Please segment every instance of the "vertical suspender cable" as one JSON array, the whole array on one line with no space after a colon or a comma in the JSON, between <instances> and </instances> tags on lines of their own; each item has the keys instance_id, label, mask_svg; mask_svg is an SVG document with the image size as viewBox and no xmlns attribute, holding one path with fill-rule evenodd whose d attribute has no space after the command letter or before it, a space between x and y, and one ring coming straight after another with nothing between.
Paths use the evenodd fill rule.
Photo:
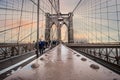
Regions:
<instances>
[{"instance_id":1,"label":"vertical suspender cable","mask_svg":"<svg viewBox=\"0 0 120 80\"><path fill-rule=\"evenodd\" d=\"M41 21L42 19L41 24L41 28L40 32L41 32L40 38L42 41L43 37L43 18L44 14L45 13L41 12L42 17L40 18L42 18ZM43 8L45 11L45 6L43 2Z\"/></svg>"},{"instance_id":2,"label":"vertical suspender cable","mask_svg":"<svg viewBox=\"0 0 120 80\"><path fill-rule=\"evenodd\" d=\"M101 36L101 44L103 42L102 37L102 0L100 0L100 24Z\"/></svg>"},{"instance_id":3,"label":"vertical suspender cable","mask_svg":"<svg viewBox=\"0 0 120 80\"><path fill-rule=\"evenodd\" d=\"M60 1L58 0L57 3L58 1L57 5L58 3L58 13L60 13Z\"/></svg>"},{"instance_id":4,"label":"vertical suspender cable","mask_svg":"<svg viewBox=\"0 0 120 80\"><path fill-rule=\"evenodd\" d=\"M118 1L116 0L116 9L117 19L117 23L118 35L118 41L120 44L120 30L119 26L120 22L119 21L119 16L118 11L119 13L118 8L118 3L117 5Z\"/></svg>"},{"instance_id":5,"label":"vertical suspender cable","mask_svg":"<svg viewBox=\"0 0 120 80\"><path fill-rule=\"evenodd\" d=\"M23 11L22 13L23 10L24 0L22 0L21 12L20 17L20 23L18 33L17 43L19 44L20 33L20 29L22 21L22 17Z\"/></svg>"},{"instance_id":6,"label":"vertical suspender cable","mask_svg":"<svg viewBox=\"0 0 120 80\"><path fill-rule=\"evenodd\" d=\"M20 34L20 30L22 19L22 14L24 2L24 0L22 0L21 12L20 17L20 23L18 33L17 43L18 45L18 53L16 54L19 54L20 49L19 42Z\"/></svg>"},{"instance_id":7,"label":"vertical suspender cable","mask_svg":"<svg viewBox=\"0 0 120 80\"><path fill-rule=\"evenodd\" d=\"M94 11L93 7L94 3L93 2L95 1L91 0L91 4L92 12L92 17L94 16ZM90 18L92 19L92 34L94 34L94 26L93 28L94 24L93 21L94 23L93 19L94 18ZM95 39L94 35L92 40L93 42L94 44L94 37Z\"/></svg>"},{"instance_id":8,"label":"vertical suspender cable","mask_svg":"<svg viewBox=\"0 0 120 80\"><path fill-rule=\"evenodd\" d=\"M51 5L51 14L53 14L53 7ZM52 2L53 4L53 0L51 0Z\"/></svg>"},{"instance_id":9,"label":"vertical suspender cable","mask_svg":"<svg viewBox=\"0 0 120 80\"><path fill-rule=\"evenodd\" d=\"M89 15L89 2L87 8L87 9L86 13L87 11L87 17L88 15L87 21L88 26L89 24L89 18L90 20ZM88 32L87 30L88 34L88 42L90 42L90 39L89 34L90 36L89 30L89 26L88 28Z\"/></svg>"},{"instance_id":10,"label":"vertical suspender cable","mask_svg":"<svg viewBox=\"0 0 120 80\"><path fill-rule=\"evenodd\" d=\"M96 26L97 20L97 16L96 9L97 11L96 4L97 4L96 0L95 0L94 4L95 2L95 32L96 36L95 34L96 44L97 42L97 24Z\"/></svg>"},{"instance_id":11,"label":"vertical suspender cable","mask_svg":"<svg viewBox=\"0 0 120 80\"><path fill-rule=\"evenodd\" d=\"M32 19L31 30L31 34L33 30L33 22L34 10L34 6L33 4L32 11ZM30 36L30 44L32 41L32 33Z\"/></svg>"},{"instance_id":12,"label":"vertical suspender cable","mask_svg":"<svg viewBox=\"0 0 120 80\"><path fill-rule=\"evenodd\" d=\"M109 27L109 15L108 8L109 8L108 4L108 0L106 2L107 13L107 17L108 29L108 42L110 42L110 38Z\"/></svg>"},{"instance_id":13,"label":"vertical suspender cable","mask_svg":"<svg viewBox=\"0 0 120 80\"><path fill-rule=\"evenodd\" d=\"M14 9L12 12L12 26L13 28L13 24L14 14ZM12 28L11 30L11 44L12 42ZM13 0L12 9L14 8L14 0Z\"/></svg>"},{"instance_id":14,"label":"vertical suspender cable","mask_svg":"<svg viewBox=\"0 0 120 80\"><path fill-rule=\"evenodd\" d=\"M6 25L7 17L7 7L8 3L7 0L6 1L6 6L5 17L5 22L4 26L5 24L4 30L6 30ZM4 44L6 41L6 31L4 33Z\"/></svg>"}]
</instances>

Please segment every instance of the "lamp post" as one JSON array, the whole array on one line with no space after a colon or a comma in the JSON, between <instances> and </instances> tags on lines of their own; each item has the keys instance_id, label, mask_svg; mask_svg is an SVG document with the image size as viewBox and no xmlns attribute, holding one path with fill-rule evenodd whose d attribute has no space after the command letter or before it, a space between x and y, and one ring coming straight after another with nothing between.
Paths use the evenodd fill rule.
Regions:
<instances>
[{"instance_id":1,"label":"lamp post","mask_svg":"<svg viewBox=\"0 0 120 80\"><path fill-rule=\"evenodd\" d=\"M37 11L37 45L36 56L38 59L39 55L39 10L40 4L40 0L38 0Z\"/></svg>"}]
</instances>

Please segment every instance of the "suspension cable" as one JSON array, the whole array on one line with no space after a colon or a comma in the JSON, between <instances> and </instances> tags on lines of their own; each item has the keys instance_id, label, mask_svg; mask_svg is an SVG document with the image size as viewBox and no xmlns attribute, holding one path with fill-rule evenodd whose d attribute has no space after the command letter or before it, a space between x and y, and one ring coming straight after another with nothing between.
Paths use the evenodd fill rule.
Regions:
<instances>
[{"instance_id":1,"label":"suspension cable","mask_svg":"<svg viewBox=\"0 0 120 80\"><path fill-rule=\"evenodd\" d=\"M31 34L33 30L33 24L31 26ZM30 35L30 42L31 44L32 36L32 35ZM34 12L34 4L32 7L32 11ZM32 23L33 21L33 19L34 13L32 13Z\"/></svg>"},{"instance_id":2,"label":"suspension cable","mask_svg":"<svg viewBox=\"0 0 120 80\"><path fill-rule=\"evenodd\" d=\"M59 13L55 7L54 7L53 3L49 0L49 1L51 5L54 9L56 12L57 13Z\"/></svg>"},{"instance_id":3,"label":"suspension cable","mask_svg":"<svg viewBox=\"0 0 120 80\"><path fill-rule=\"evenodd\" d=\"M0 31L0 33L10 30L15 29L21 27L28 25L35 23L37 22L35 21L36 22L32 22L24 24L25 25L18 26L11 28Z\"/></svg>"},{"instance_id":4,"label":"suspension cable","mask_svg":"<svg viewBox=\"0 0 120 80\"><path fill-rule=\"evenodd\" d=\"M77 8L80 4L82 0L79 0L78 4L76 5L72 12L73 14Z\"/></svg>"},{"instance_id":5,"label":"suspension cable","mask_svg":"<svg viewBox=\"0 0 120 80\"><path fill-rule=\"evenodd\" d=\"M33 0L30 0L33 4L37 6L37 2L36 4ZM46 13L44 10L39 7L39 8L42 12Z\"/></svg>"},{"instance_id":6,"label":"suspension cable","mask_svg":"<svg viewBox=\"0 0 120 80\"><path fill-rule=\"evenodd\" d=\"M20 40L18 41L20 42L31 36L32 34L36 32L36 30L32 32Z\"/></svg>"},{"instance_id":7,"label":"suspension cable","mask_svg":"<svg viewBox=\"0 0 120 80\"><path fill-rule=\"evenodd\" d=\"M0 9L13 11L20 11L21 13L21 10L14 9L8 8L6 8L0 7ZM31 11L23 10L22 11L22 12L26 12L29 13L30 12L31 14ZM33 12L36 13L38 12ZM16 15L17 15L17 14L16 13Z\"/></svg>"},{"instance_id":8,"label":"suspension cable","mask_svg":"<svg viewBox=\"0 0 120 80\"><path fill-rule=\"evenodd\" d=\"M5 22L4 27L5 25L4 30L6 29L6 25L7 21L6 23L7 15L7 9L5 12ZM5 42L6 36L6 32L4 32L4 44ZM6 1L6 9L8 6L8 1Z\"/></svg>"},{"instance_id":9,"label":"suspension cable","mask_svg":"<svg viewBox=\"0 0 120 80\"><path fill-rule=\"evenodd\" d=\"M18 32L17 43L19 42L20 34L20 28L22 21L22 17L23 13L22 12L24 4L24 0L22 0L22 3L20 16L20 23L18 28L19 28Z\"/></svg>"}]
</instances>

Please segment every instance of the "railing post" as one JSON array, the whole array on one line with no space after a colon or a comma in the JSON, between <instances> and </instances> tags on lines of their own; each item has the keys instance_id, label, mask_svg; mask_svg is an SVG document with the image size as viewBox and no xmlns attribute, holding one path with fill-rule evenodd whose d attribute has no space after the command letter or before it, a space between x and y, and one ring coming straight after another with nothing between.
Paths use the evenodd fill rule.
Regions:
<instances>
[{"instance_id":1,"label":"railing post","mask_svg":"<svg viewBox=\"0 0 120 80\"><path fill-rule=\"evenodd\" d=\"M101 55L101 48L99 48L99 58L101 59L102 58Z\"/></svg>"},{"instance_id":2,"label":"railing post","mask_svg":"<svg viewBox=\"0 0 120 80\"><path fill-rule=\"evenodd\" d=\"M94 47L94 56L96 56L96 51Z\"/></svg>"},{"instance_id":3,"label":"railing post","mask_svg":"<svg viewBox=\"0 0 120 80\"><path fill-rule=\"evenodd\" d=\"M11 47L11 56L14 56L14 47Z\"/></svg>"},{"instance_id":4,"label":"railing post","mask_svg":"<svg viewBox=\"0 0 120 80\"><path fill-rule=\"evenodd\" d=\"M106 51L105 58L106 56L106 61L108 61L108 49L106 47Z\"/></svg>"},{"instance_id":5,"label":"railing post","mask_svg":"<svg viewBox=\"0 0 120 80\"><path fill-rule=\"evenodd\" d=\"M115 58L118 65L120 65L120 60L118 54L118 48L116 48L116 54Z\"/></svg>"}]
</instances>

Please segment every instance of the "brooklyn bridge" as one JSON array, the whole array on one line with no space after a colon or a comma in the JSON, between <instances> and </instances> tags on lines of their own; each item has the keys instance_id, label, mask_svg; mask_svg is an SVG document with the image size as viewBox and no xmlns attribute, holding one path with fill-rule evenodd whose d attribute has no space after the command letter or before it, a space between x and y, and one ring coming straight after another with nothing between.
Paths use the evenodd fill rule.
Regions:
<instances>
[{"instance_id":1,"label":"brooklyn bridge","mask_svg":"<svg viewBox=\"0 0 120 80\"><path fill-rule=\"evenodd\" d=\"M120 80L120 0L0 0L0 80Z\"/></svg>"}]
</instances>

